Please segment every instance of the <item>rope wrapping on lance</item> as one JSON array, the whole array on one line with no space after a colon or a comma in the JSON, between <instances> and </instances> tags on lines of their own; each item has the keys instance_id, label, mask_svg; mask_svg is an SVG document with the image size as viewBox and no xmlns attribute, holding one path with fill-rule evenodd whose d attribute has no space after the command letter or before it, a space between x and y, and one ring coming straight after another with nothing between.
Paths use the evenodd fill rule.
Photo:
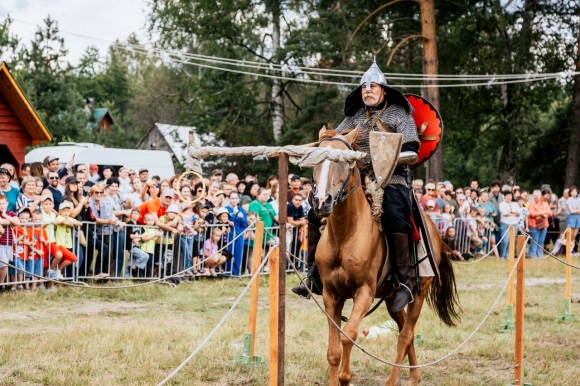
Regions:
<instances>
[{"instance_id":1,"label":"rope wrapping on lance","mask_svg":"<svg viewBox=\"0 0 580 386\"><path fill-rule=\"evenodd\" d=\"M311 168L327 160L335 162L347 163L352 168L357 160L365 158L368 154L358 151L334 149L323 147L308 147L301 145L292 145L272 147L268 146L252 146L227 148L211 146L198 147L193 140L193 134L191 131L187 154L187 169L192 170L198 173L202 174L201 159L210 156L257 156L276 157L282 152L288 154L290 162L301 167Z\"/></svg>"}]
</instances>

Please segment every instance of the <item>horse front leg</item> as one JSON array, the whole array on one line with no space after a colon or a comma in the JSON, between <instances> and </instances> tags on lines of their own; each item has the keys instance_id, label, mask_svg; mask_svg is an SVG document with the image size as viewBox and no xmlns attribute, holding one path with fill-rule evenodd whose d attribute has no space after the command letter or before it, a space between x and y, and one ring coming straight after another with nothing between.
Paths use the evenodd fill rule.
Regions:
<instances>
[{"instance_id":1,"label":"horse front leg","mask_svg":"<svg viewBox=\"0 0 580 386\"><path fill-rule=\"evenodd\" d=\"M408 305L406 317L404 312L399 312L398 315L392 315L399 326L400 331L398 339L397 352L394 364L402 364L404 359L407 354L409 355L409 365L413 366L417 365L417 362L413 343L414 339L415 326L419 318L425 297L426 291L422 287L422 296L415 295L414 302ZM400 368L395 366L383 386L397 386ZM421 380L419 369L410 369L409 385L416 386ZM404 324L401 330L400 320L401 316L404 318Z\"/></svg>"},{"instance_id":2,"label":"horse front leg","mask_svg":"<svg viewBox=\"0 0 580 386\"><path fill-rule=\"evenodd\" d=\"M365 285L358 289L353 298L353 308L348 320L343 331L355 342L358 335L360 323L370 308L374 297L374 291L371 290L369 286ZM341 372L339 378L341 386L348 386L352 378L352 374L350 366L350 359L353 343L345 336L341 334L342 351L343 355L341 368Z\"/></svg>"},{"instance_id":3,"label":"horse front leg","mask_svg":"<svg viewBox=\"0 0 580 386\"><path fill-rule=\"evenodd\" d=\"M328 317L329 337L328 343L327 358L329 365L329 386L338 386L338 368L341 361L340 332ZM339 298L338 295L334 294L327 290L327 286L324 286L323 291L323 300L326 312L339 327L341 324L341 315L344 304L344 300Z\"/></svg>"}]
</instances>

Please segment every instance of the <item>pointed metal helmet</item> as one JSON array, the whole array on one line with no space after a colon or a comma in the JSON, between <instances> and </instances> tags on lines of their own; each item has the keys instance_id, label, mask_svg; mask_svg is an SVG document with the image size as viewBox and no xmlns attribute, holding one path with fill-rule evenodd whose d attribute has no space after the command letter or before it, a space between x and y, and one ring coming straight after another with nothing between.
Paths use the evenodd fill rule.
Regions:
<instances>
[{"instance_id":1,"label":"pointed metal helmet","mask_svg":"<svg viewBox=\"0 0 580 386\"><path fill-rule=\"evenodd\" d=\"M370 67L365 73L362 77L360 81L360 86L366 83L365 90L370 90L372 81L382 86L387 86L387 82L385 76L376 63L376 57Z\"/></svg>"}]
</instances>

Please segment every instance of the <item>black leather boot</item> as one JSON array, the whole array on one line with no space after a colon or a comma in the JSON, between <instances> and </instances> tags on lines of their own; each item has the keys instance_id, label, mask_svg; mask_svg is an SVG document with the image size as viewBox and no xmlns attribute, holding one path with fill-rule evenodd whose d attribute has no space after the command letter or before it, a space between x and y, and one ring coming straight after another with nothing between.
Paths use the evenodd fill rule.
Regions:
<instances>
[{"instance_id":1,"label":"black leather boot","mask_svg":"<svg viewBox=\"0 0 580 386\"><path fill-rule=\"evenodd\" d=\"M393 278L394 286L394 292L392 301L388 310L392 312L397 312L401 310L409 303L413 302L412 288L410 278L411 280L409 261L409 237L405 234L396 233L389 235L389 239L391 248L393 266L392 271L395 277Z\"/></svg>"},{"instance_id":2,"label":"black leather boot","mask_svg":"<svg viewBox=\"0 0 580 386\"><path fill-rule=\"evenodd\" d=\"M307 285L313 293L320 295L322 294L322 284L315 260L315 252L321 236L320 228L321 224L320 220L311 208L308 214L308 249L307 264L309 268L306 280L305 281L305 285L301 283L298 285L292 288L292 293L293 292L303 298L308 299L311 298L307 288Z\"/></svg>"},{"instance_id":3,"label":"black leather boot","mask_svg":"<svg viewBox=\"0 0 580 386\"><path fill-rule=\"evenodd\" d=\"M322 289L323 287L319 272L315 262L311 266L308 273L304 284L301 283L291 289L294 293L303 298L308 299L310 298L310 293L307 288L309 288L311 292L318 295L322 295Z\"/></svg>"}]
</instances>

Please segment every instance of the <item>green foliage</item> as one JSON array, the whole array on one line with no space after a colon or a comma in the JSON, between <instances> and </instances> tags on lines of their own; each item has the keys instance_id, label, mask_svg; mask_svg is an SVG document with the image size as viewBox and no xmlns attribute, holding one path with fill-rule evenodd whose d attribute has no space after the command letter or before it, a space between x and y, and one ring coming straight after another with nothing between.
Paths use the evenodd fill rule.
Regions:
<instances>
[{"instance_id":1,"label":"green foliage","mask_svg":"<svg viewBox=\"0 0 580 386\"><path fill-rule=\"evenodd\" d=\"M195 126L198 134L207 134L226 146L273 144L272 123L272 79L252 75L256 69L187 58L182 55L148 53L124 48L124 44L141 45L134 35L112 46L103 56L95 47L88 47L78 66L72 67L62 60L66 50L55 21L48 19L29 47L19 46L9 31L10 21L0 22L0 56L10 56L11 67L25 92L56 139L92 141L111 146L133 147L144 133L156 122ZM379 65L385 72L419 74L424 69L421 39L402 40L421 33L420 9L418 3L403 1L384 7L388 2L373 0L352 1L318 0L237 0L226 2L203 0L150 0L149 29L151 36L159 37L155 48L244 61L262 65L261 73L273 63L287 64L284 77L303 77L295 66L337 70L366 70L375 54ZM545 182L561 188L572 115L572 89L569 79L478 87L440 88L440 108L445 124L443 148L445 178L462 186L477 178L483 187L497 177L515 177L520 185L532 187ZM439 72L443 74L508 74L567 71L574 68L579 5L574 1L522 0L506 2L487 0L443 0L436 2ZM341 123L344 99L352 89L333 85L316 85L284 80L281 84L283 96L284 130L280 145L314 142L322 125L336 126ZM110 134L86 130L87 117L83 111L86 98L92 98L92 107L108 107L116 122ZM246 157L215 160L229 171L266 175L276 171L277 160L253 161ZM422 94L416 80L391 80L392 85L407 84L402 92ZM281 47L272 55L273 23L280 19ZM359 77L307 75L311 79L357 82ZM218 66L248 74L216 70L206 66ZM292 173L309 174L291 166ZM373 16L365 23L360 23L373 12ZM423 177L424 169L420 168L416 174ZM281 73L268 70L273 76Z\"/></svg>"}]
</instances>

